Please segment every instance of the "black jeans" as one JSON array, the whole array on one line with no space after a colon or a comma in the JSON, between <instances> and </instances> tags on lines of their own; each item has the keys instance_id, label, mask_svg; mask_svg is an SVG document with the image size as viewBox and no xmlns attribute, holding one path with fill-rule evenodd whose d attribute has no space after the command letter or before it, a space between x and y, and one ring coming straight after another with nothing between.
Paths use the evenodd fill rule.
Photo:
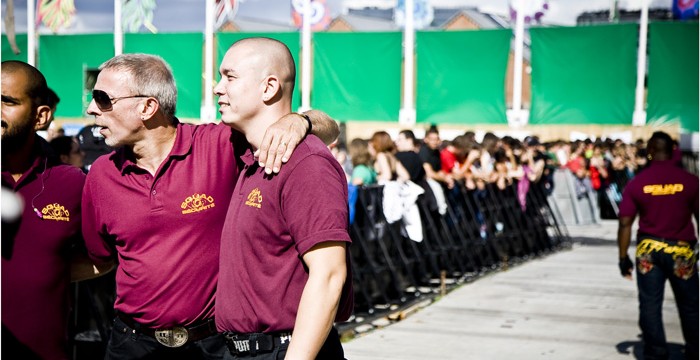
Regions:
<instances>
[{"instance_id":1,"label":"black jeans","mask_svg":"<svg viewBox=\"0 0 700 360\"><path fill-rule=\"evenodd\" d=\"M154 360L158 359L179 360L221 360L228 351L222 334L217 334L198 341L189 342L180 347L174 348L170 348L161 344L153 337L136 332L121 320L116 317L108 344L105 359L108 360Z\"/></svg>"},{"instance_id":2,"label":"black jeans","mask_svg":"<svg viewBox=\"0 0 700 360\"><path fill-rule=\"evenodd\" d=\"M639 301L639 322L644 343L644 353L645 359L667 359L669 355L662 319L662 306L664 295L665 282L668 278L673 291L679 314L684 338L686 343L685 350L687 359L698 359L698 304L698 282L697 252L690 248L683 249L675 243L653 243L657 250L650 246L644 246L644 239L637 247L636 269ZM693 253L690 257L678 255L689 252Z\"/></svg>"},{"instance_id":3,"label":"black jeans","mask_svg":"<svg viewBox=\"0 0 700 360\"><path fill-rule=\"evenodd\" d=\"M335 328L331 328L331 330L319 353L316 358L318 360L344 360L344 353L337 330ZM249 359L254 360L284 360L289 343L289 342L276 347L270 352L264 353L257 353L254 357L248 354L240 355L234 355L230 352L226 350L225 360Z\"/></svg>"}]
</instances>

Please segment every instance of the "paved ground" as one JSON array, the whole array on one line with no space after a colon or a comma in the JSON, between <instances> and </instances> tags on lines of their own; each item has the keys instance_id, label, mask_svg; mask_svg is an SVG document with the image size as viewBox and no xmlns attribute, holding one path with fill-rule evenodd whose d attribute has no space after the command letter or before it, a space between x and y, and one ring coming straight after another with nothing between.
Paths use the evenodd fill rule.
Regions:
<instances>
[{"instance_id":1,"label":"paved ground","mask_svg":"<svg viewBox=\"0 0 700 360\"><path fill-rule=\"evenodd\" d=\"M490 274L455 289L442 298L401 320L356 336L344 344L347 360L402 359L479 359L641 359L641 346L637 321L636 283L621 278L617 266L616 221L604 221L600 225L569 226L568 230L574 242L573 247L508 269ZM671 345L672 359L681 359L682 336L672 293L667 286L664 314L667 336Z\"/></svg>"}]
</instances>

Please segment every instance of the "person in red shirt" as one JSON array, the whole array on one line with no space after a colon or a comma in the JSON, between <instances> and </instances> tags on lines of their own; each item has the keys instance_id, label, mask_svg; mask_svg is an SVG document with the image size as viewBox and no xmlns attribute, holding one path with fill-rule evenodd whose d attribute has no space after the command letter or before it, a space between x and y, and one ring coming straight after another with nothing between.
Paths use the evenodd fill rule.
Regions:
<instances>
[{"instance_id":1,"label":"person in red shirt","mask_svg":"<svg viewBox=\"0 0 700 360\"><path fill-rule=\"evenodd\" d=\"M631 280L634 265L627 254L631 239L631 231L636 215L640 216L635 259L640 314L639 323L642 333L645 359L668 359L668 352L662 318L662 308L665 284L668 279L673 290L680 317L683 335L686 343L685 354L687 359L698 359L698 320L699 294L697 256L697 229L693 226L692 217L698 222L699 178L679 167L673 156L673 142L670 136L663 132L655 132L647 143L647 151L650 158L650 166L632 179L625 188L619 210L619 227L618 231L619 263L622 276Z\"/></svg>"},{"instance_id":2,"label":"person in red shirt","mask_svg":"<svg viewBox=\"0 0 700 360\"><path fill-rule=\"evenodd\" d=\"M81 169L61 163L45 140L35 133L51 119L51 107L44 105L47 88L44 76L34 66L18 61L4 61L2 65L1 85L2 91L2 189L9 189L23 200L20 219L2 228L2 358L68 360L69 282L83 280L107 272L111 267L111 263L95 269L82 251L80 199L85 177Z\"/></svg>"},{"instance_id":3,"label":"person in red shirt","mask_svg":"<svg viewBox=\"0 0 700 360\"><path fill-rule=\"evenodd\" d=\"M99 262L117 258L115 320L107 348L107 359L221 359L226 347L223 337L217 333L214 321L214 307L222 226L238 175L235 151L245 148L246 140L241 134L222 124L181 124L175 116L177 90L171 69L160 57L144 54L123 54L109 60L101 66L88 109L107 144L117 150L96 159L88 173L83 194L83 232L90 257ZM269 176L280 169L283 156L287 159L310 125L298 114L287 116L273 126L260 128L263 133L260 161ZM282 142L288 145L284 148L278 146Z\"/></svg>"},{"instance_id":4,"label":"person in red shirt","mask_svg":"<svg viewBox=\"0 0 700 360\"><path fill-rule=\"evenodd\" d=\"M343 169L320 139L310 135L302 141L286 165L286 171L274 177L267 176L253 159L253 151L260 147L264 129L276 119L290 111L296 69L291 53L283 43L269 38L248 38L235 43L228 49L220 66L221 79L214 89L218 99L222 121L245 135L250 145L240 156L241 170L225 221L222 238L216 308L217 329L225 333L230 352L223 359L250 359L262 360L286 358L291 359L343 359L343 349L333 322L347 320L353 309L352 277L350 273L348 224L347 185Z\"/></svg>"}]
</instances>

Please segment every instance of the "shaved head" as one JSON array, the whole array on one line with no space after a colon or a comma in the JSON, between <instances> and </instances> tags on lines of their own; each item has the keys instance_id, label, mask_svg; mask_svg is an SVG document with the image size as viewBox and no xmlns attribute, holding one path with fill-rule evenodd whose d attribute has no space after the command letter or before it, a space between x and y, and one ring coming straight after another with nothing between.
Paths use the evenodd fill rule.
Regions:
<instances>
[{"instance_id":1,"label":"shaved head","mask_svg":"<svg viewBox=\"0 0 700 360\"><path fill-rule=\"evenodd\" d=\"M656 160L666 160L671 158L673 152L674 142L672 138L667 133L660 131L655 131L652 135L648 142L647 147L647 152Z\"/></svg>"},{"instance_id":2,"label":"shaved head","mask_svg":"<svg viewBox=\"0 0 700 360\"><path fill-rule=\"evenodd\" d=\"M22 78L26 80L26 85L24 90L26 95L32 99L32 103L35 107L43 104L46 102L48 94L48 89L46 80L42 73L33 66L21 61L11 60L7 61L3 61L1 67L2 74L13 74L22 76Z\"/></svg>"},{"instance_id":3,"label":"shaved head","mask_svg":"<svg viewBox=\"0 0 700 360\"><path fill-rule=\"evenodd\" d=\"M295 65L293 57L287 46L283 43L274 39L262 37L254 37L240 40L233 44L229 50L235 50L238 55L244 50L250 58L256 62L260 69L262 77L276 75L280 80L284 89L284 93L291 98L291 94L294 88L296 73Z\"/></svg>"}]
</instances>

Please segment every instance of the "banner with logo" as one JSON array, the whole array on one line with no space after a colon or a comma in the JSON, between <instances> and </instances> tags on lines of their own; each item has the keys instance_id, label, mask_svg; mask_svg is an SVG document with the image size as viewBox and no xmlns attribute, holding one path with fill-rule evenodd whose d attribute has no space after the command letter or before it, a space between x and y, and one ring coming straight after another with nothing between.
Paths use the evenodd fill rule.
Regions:
<instances>
[{"instance_id":1,"label":"banner with logo","mask_svg":"<svg viewBox=\"0 0 700 360\"><path fill-rule=\"evenodd\" d=\"M75 6L73 0L39 0L37 6L37 24L42 23L49 28L52 32L56 33L62 28L68 28L72 24L75 14Z\"/></svg>"},{"instance_id":2,"label":"banner with logo","mask_svg":"<svg viewBox=\"0 0 700 360\"><path fill-rule=\"evenodd\" d=\"M638 24L615 24L578 27L538 28L530 28L531 43L532 89L532 101L529 123L534 124L620 124L631 125L634 112L637 60Z\"/></svg>"},{"instance_id":3,"label":"banner with logo","mask_svg":"<svg viewBox=\"0 0 700 360\"><path fill-rule=\"evenodd\" d=\"M429 0L414 0L414 11L413 20L415 29L421 29L429 27L434 18L434 10ZM403 27L405 23L406 12L405 7L405 0L398 0L397 6L394 9L394 21L398 26Z\"/></svg>"},{"instance_id":4,"label":"banner with logo","mask_svg":"<svg viewBox=\"0 0 700 360\"><path fill-rule=\"evenodd\" d=\"M156 0L122 0L122 25L125 31L134 33L139 31L141 27L144 27L152 33L157 33L157 29L153 24L154 12L157 6Z\"/></svg>"},{"instance_id":5,"label":"banner with logo","mask_svg":"<svg viewBox=\"0 0 700 360\"><path fill-rule=\"evenodd\" d=\"M699 50L698 22L652 22L649 27L649 48L647 114L647 124L678 123L683 131L690 132L699 132L699 126Z\"/></svg>"},{"instance_id":6,"label":"banner with logo","mask_svg":"<svg viewBox=\"0 0 700 360\"><path fill-rule=\"evenodd\" d=\"M215 24L214 29L217 30L219 29L227 23L233 20L237 12L239 3L243 1L239 0L216 0L215 15Z\"/></svg>"},{"instance_id":7,"label":"banner with logo","mask_svg":"<svg viewBox=\"0 0 700 360\"><path fill-rule=\"evenodd\" d=\"M697 20L699 16L699 0L673 0L673 4L672 9L674 19L684 20L695 19Z\"/></svg>"},{"instance_id":8,"label":"banner with logo","mask_svg":"<svg viewBox=\"0 0 700 360\"><path fill-rule=\"evenodd\" d=\"M325 30L327 28L331 21L330 11L326 2L326 0L310 0L311 4L311 15L310 19L311 29L315 31ZM294 24L297 28L301 28L303 24L304 0L292 0L291 3L292 19Z\"/></svg>"}]
</instances>

